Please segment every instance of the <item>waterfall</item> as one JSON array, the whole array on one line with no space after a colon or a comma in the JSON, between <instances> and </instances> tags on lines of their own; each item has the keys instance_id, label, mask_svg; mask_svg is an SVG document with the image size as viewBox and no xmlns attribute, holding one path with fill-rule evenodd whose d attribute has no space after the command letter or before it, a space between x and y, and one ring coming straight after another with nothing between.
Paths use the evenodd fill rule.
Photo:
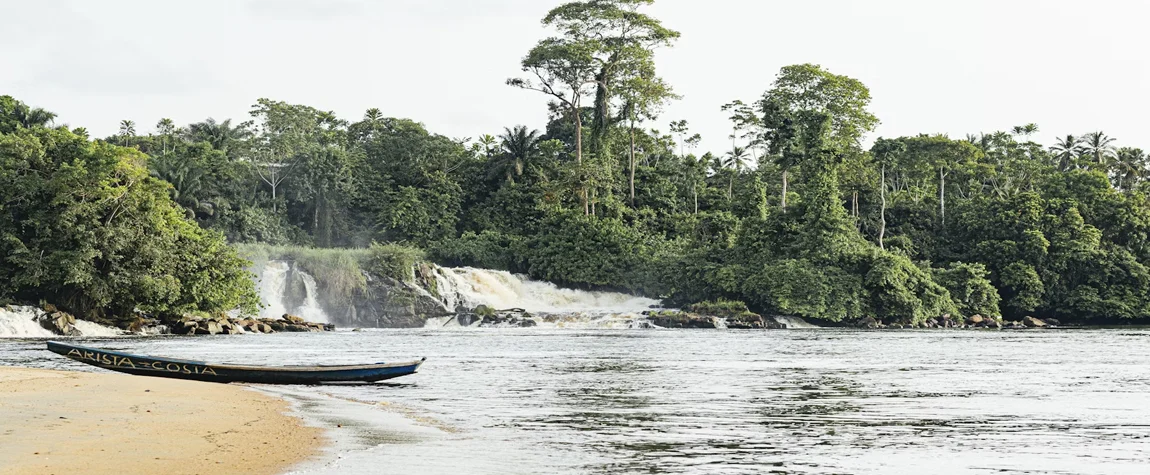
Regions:
<instances>
[{"instance_id":1,"label":"waterfall","mask_svg":"<svg viewBox=\"0 0 1150 475\"><path fill-rule=\"evenodd\" d=\"M287 285L287 277L291 266L288 262L280 261L268 261L259 274L259 294L263 307L260 311L260 318L278 318L288 312L284 302Z\"/></svg>"},{"instance_id":2,"label":"waterfall","mask_svg":"<svg viewBox=\"0 0 1150 475\"><path fill-rule=\"evenodd\" d=\"M815 329L820 327L809 323L799 317L781 316L773 316L774 320L788 329Z\"/></svg>"},{"instance_id":3,"label":"waterfall","mask_svg":"<svg viewBox=\"0 0 1150 475\"><path fill-rule=\"evenodd\" d=\"M39 309L29 306L22 306L4 307L0 306L0 338L57 338L61 336L42 327L38 320L45 313ZM74 327L84 336L117 336L126 333L118 329L82 320L76 320Z\"/></svg>"},{"instance_id":4,"label":"waterfall","mask_svg":"<svg viewBox=\"0 0 1150 475\"><path fill-rule=\"evenodd\" d=\"M260 318L280 319L285 313L299 316L309 321L319 323L331 323L330 319L318 301L318 287L314 278L294 264L286 261L274 260L266 262L258 273L259 279L259 294L263 307L260 311Z\"/></svg>"},{"instance_id":5,"label":"waterfall","mask_svg":"<svg viewBox=\"0 0 1150 475\"><path fill-rule=\"evenodd\" d=\"M458 307L473 308L483 305L496 309L522 309L536 316L540 324L564 327L615 328L628 328L638 326L644 319L639 312L660 306L659 300L614 292L587 291L561 288L551 283L531 280L507 272L466 267L462 268L438 268L434 269L438 298L446 310L453 311ZM428 326L453 326L454 317L429 320Z\"/></svg>"},{"instance_id":6,"label":"waterfall","mask_svg":"<svg viewBox=\"0 0 1150 475\"><path fill-rule=\"evenodd\" d=\"M297 308L298 315L311 322L322 323L331 323L328 317L320 305L317 299L317 285L315 279L310 275L301 271L297 271L304 285L305 293L304 304Z\"/></svg>"},{"instance_id":7,"label":"waterfall","mask_svg":"<svg viewBox=\"0 0 1150 475\"><path fill-rule=\"evenodd\" d=\"M520 308L532 313L548 314L585 313L599 314L604 313L638 313L660 305L659 300L614 292L586 291L560 288L554 284L526 279L508 272L465 267L461 268L437 268L436 278L439 296L446 308L453 311L458 304L470 308L484 305L497 309Z\"/></svg>"}]
</instances>

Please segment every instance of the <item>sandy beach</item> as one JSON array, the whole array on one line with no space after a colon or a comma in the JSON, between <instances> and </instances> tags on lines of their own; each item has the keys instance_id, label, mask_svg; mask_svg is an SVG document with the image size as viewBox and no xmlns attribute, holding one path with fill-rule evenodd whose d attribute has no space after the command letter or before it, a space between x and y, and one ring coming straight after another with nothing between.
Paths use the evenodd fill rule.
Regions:
<instances>
[{"instance_id":1,"label":"sandy beach","mask_svg":"<svg viewBox=\"0 0 1150 475\"><path fill-rule=\"evenodd\" d=\"M285 414L290 409L285 401L237 386L112 374L71 372L5 367L0 367L0 475L81 473L88 474L279 474L319 453L325 442L321 429L303 426L300 420Z\"/></svg>"}]
</instances>

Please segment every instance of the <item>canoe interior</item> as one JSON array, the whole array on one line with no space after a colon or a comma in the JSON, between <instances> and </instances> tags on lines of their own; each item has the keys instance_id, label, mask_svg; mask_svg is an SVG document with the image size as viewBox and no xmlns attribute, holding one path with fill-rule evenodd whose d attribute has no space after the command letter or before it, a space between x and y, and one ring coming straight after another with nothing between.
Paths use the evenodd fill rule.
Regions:
<instances>
[{"instance_id":1,"label":"canoe interior","mask_svg":"<svg viewBox=\"0 0 1150 475\"><path fill-rule=\"evenodd\" d=\"M226 383L237 382L268 384L316 384L328 382L375 382L415 373L425 359L399 363L381 363L357 365L279 366L256 366L233 364L218 364L189 360L135 355L51 341L46 344L48 350L83 363L118 372L141 375Z\"/></svg>"}]
</instances>

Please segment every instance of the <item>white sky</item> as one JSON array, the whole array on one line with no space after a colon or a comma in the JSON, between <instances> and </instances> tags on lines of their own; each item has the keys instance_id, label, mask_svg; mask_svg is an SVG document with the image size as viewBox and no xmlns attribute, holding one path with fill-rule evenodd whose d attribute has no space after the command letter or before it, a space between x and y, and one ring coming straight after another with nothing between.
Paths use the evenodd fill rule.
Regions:
<instances>
[{"instance_id":1,"label":"white sky","mask_svg":"<svg viewBox=\"0 0 1150 475\"><path fill-rule=\"evenodd\" d=\"M385 115L411 118L426 124L432 131L454 137L474 137L520 123L542 129L546 119L545 96L505 86L505 78L519 74L518 61L545 33L538 20L562 0L380 0L118 1L0 0L0 92L59 113L58 123L87 127L96 138L114 134L121 119L136 120L138 133L150 132L158 118L171 117L180 125L210 117L246 120L249 106L262 97L315 106L354 121L369 107L379 107ZM754 100L768 88L780 66L810 62L861 80L873 91L872 110L883 122L873 137L942 132L957 138L1034 121L1041 127L1037 139L1047 145L1057 136L1103 130L1124 145L1150 149L1150 37L1146 32L1150 3L1138 0L1046 1L803 0L660 0L647 11L683 35L676 47L658 53L659 72L685 97L667 109L660 122L685 118L704 138L702 150L726 151L729 124L719 106L734 99Z\"/></svg>"}]
</instances>

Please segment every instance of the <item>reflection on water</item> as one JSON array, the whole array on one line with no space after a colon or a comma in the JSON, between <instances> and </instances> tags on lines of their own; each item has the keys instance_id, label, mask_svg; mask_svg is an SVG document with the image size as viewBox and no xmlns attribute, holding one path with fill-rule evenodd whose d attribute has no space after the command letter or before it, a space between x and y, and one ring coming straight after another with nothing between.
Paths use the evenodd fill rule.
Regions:
<instances>
[{"instance_id":1,"label":"reflection on water","mask_svg":"<svg viewBox=\"0 0 1150 475\"><path fill-rule=\"evenodd\" d=\"M1022 473L1143 474L1150 458L1150 330L1110 330L1013 332L695 331L582 331L543 329L435 330L422 329L257 336L102 340L98 345L138 353L261 364L345 363L429 357L420 373L385 384L268 389L291 399L320 424L345 426L356 440L340 442L340 458L302 473L836 473ZM5 341L0 342L0 365L88 369L42 350L43 342Z\"/></svg>"}]
</instances>

